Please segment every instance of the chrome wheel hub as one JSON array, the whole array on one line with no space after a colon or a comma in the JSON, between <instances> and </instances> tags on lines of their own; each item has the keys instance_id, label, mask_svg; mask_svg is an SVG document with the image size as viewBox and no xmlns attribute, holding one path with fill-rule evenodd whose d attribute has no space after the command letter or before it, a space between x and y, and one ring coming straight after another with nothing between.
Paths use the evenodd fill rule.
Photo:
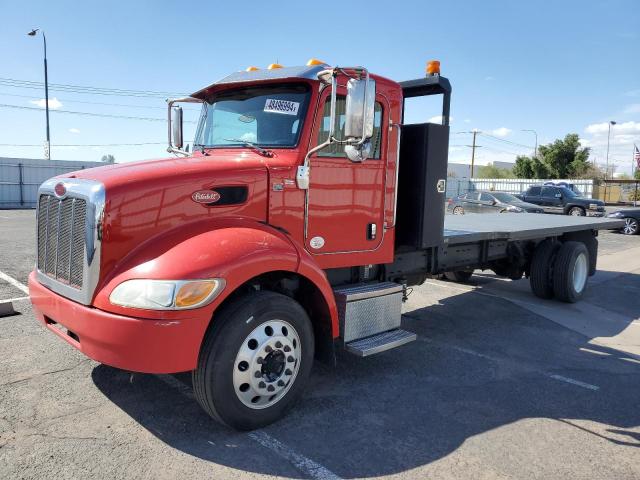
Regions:
<instances>
[{"instance_id":1,"label":"chrome wheel hub","mask_svg":"<svg viewBox=\"0 0 640 480\"><path fill-rule=\"evenodd\" d=\"M574 266L573 275L573 282L574 290L578 293L582 292L586 284L588 267L587 264L588 263L586 255L582 252L577 258Z\"/></svg>"},{"instance_id":2,"label":"chrome wheel hub","mask_svg":"<svg viewBox=\"0 0 640 480\"><path fill-rule=\"evenodd\" d=\"M236 394L240 401L246 406L253 409L260 409L270 407L279 401L291 387L299 370L300 365L301 351L300 339L296 331L289 323L281 320L272 320L262 324L254 329L245 339L239 350L234 363L233 382Z\"/></svg>"}]
</instances>

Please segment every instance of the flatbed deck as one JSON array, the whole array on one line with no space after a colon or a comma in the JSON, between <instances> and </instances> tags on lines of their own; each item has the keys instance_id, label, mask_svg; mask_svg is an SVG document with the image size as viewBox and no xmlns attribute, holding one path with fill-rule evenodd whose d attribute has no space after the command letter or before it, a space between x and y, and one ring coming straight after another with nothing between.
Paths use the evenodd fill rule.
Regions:
<instances>
[{"instance_id":1,"label":"flatbed deck","mask_svg":"<svg viewBox=\"0 0 640 480\"><path fill-rule=\"evenodd\" d=\"M622 220L608 218L586 217L579 217L560 215L524 213L445 215L444 230L444 243L450 245L462 244L485 240L507 240L513 241L538 239L570 232L586 230L603 230L621 228L623 224Z\"/></svg>"}]
</instances>

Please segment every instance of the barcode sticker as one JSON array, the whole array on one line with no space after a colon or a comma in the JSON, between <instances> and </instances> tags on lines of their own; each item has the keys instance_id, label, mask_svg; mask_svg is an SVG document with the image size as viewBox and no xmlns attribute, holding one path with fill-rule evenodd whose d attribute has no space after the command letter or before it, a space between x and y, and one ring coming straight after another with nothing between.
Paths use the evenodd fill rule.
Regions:
<instances>
[{"instance_id":1,"label":"barcode sticker","mask_svg":"<svg viewBox=\"0 0 640 480\"><path fill-rule=\"evenodd\" d=\"M266 112L278 113L282 114L293 115L297 115L300 103L291 101L274 99L266 99L264 110Z\"/></svg>"}]
</instances>

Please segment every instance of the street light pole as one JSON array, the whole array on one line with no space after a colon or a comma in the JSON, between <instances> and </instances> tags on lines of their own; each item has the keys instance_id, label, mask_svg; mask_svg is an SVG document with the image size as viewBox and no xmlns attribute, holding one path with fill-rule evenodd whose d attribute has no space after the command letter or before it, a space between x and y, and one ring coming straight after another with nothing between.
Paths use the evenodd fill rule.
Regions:
<instances>
[{"instance_id":1,"label":"street light pole","mask_svg":"<svg viewBox=\"0 0 640 480\"><path fill-rule=\"evenodd\" d=\"M538 136L536 131L532 129L524 129L520 131L527 132L532 132L535 136L535 143L534 154L534 158L537 158L537 152L538 140Z\"/></svg>"},{"instance_id":2,"label":"street light pole","mask_svg":"<svg viewBox=\"0 0 640 480\"><path fill-rule=\"evenodd\" d=\"M605 178L606 180L609 176L609 157L610 141L611 127L617 123L618 122L612 121L610 121L608 127L607 149L606 154L606 162Z\"/></svg>"},{"instance_id":3,"label":"street light pole","mask_svg":"<svg viewBox=\"0 0 640 480\"><path fill-rule=\"evenodd\" d=\"M51 159L50 150L51 152L50 137L49 109L48 94L48 77L47 58L47 54L46 37L44 31L41 31L43 39L44 49L44 66L45 88L45 99L46 121L46 136L45 155L45 159L49 160ZM35 36L40 29L34 29L27 34L30 36Z\"/></svg>"}]
</instances>

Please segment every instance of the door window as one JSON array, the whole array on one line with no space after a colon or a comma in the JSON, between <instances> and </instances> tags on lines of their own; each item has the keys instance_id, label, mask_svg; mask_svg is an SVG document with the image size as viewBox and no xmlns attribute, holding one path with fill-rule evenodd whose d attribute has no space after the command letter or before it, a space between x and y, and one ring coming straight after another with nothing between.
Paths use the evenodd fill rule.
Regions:
<instances>
[{"instance_id":1,"label":"door window","mask_svg":"<svg viewBox=\"0 0 640 480\"><path fill-rule=\"evenodd\" d=\"M493 202L493 197L489 194L485 193L481 193L480 200L480 201L487 202Z\"/></svg>"},{"instance_id":2,"label":"door window","mask_svg":"<svg viewBox=\"0 0 640 480\"><path fill-rule=\"evenodd\" d=\"M542 196L545 197L554 197L557 192L557 189L554 187L543 187L542 190Z\"/></svg>"},{"instance_id":3,"label":"door window","mask_svg":"<svg viewBox=\"0 0 640 480\"><path fill-rule=\"evenodd\" d=\"M541 187L531 187L528 192L527 195L535 196L539 196L541 192Z\"/></svg>"},{"instance_id":4,"label":"door window","mask_svg":"<svg viewBox=\"0 0 640 480\"><path fill-rule=\"evenodd\" d=\"M381 127L383 110L380 103L376 101L374 111L374 120L373 135L371 139L371 154L369 158L379 160L382 140L382 131ZM342 140L344 136L346 97L338 94L336 102L336 124L334 127L335 136L338 140ZM328 97L324 105L323 116L321 120L318 141L318 145L327 140L329 134L330 126L331 97ZM346 157L344 150L344 145L332 144L318 152L318 156L325 157Z\"/></svg>"}]
</instances>

